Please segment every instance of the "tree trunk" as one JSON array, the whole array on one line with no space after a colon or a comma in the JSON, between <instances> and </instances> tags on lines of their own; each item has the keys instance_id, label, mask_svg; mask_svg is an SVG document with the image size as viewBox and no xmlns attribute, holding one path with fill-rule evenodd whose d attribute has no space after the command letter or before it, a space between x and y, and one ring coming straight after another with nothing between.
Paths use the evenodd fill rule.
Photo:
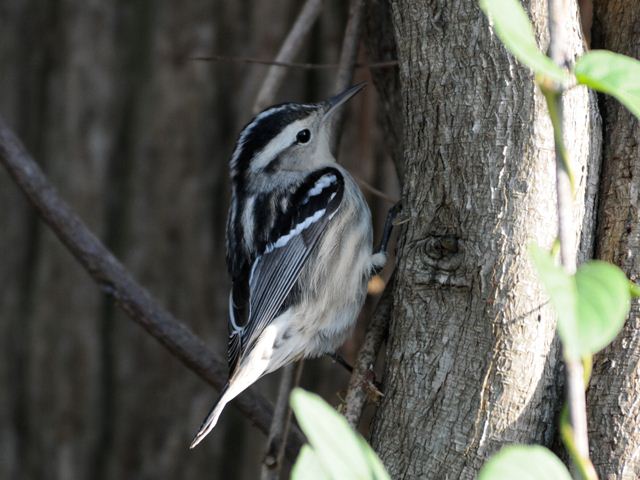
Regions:
<instances>
[{"instance_id":1,"label":"tree trunk","mask_svg":"<svg viewBox=\"0 0 640 480\"><path fill-rule=\"evenodd\" d=\"M611 345L596 357L593 374L588 393L589 432L593 464L602 479L635 479L640 477L640 382L640 303L634 299L629 317L623 331ZM640 193L637 188L640 175L640 125L637 119L615 99L607 96L601 99L604 136L596 253L597 257L618 264L633 281L638 282L640 269ZM604 48L636 58L640 58L640 11L636 2L622 0L594 1L594 27L593 48Z\"/></svg>"},{"instance_id":2,"label":"tree trunk","mask_svg":"<svg viewBox=\"0 0 640 480\"><path fill-rule=\"evenodd\" d=\"M384 380L384 397L374 421L372 441L393 478L473 478L485 459L507 442L551 444L556 430L556 415L562 395L554 317L528 260L527 247L532 240L547 248L556 236L555 178L552 131L543 99L534 84L532 74L513 59L500 44L474 0L460 2L401 0L391 4L399 66L404 139L404 172L403 200L409 220L402 233ZM584 89L576 89L566 96L566 126L578 187L575 209L576 239L582 258L591 252L594 201L599 155L599 121L593 96ZM532 0L528 9L543 47L547 37L546 2ZM582 40L576 12L569 37L573 53L582 51Z\"/></svg>"}]
</instances>

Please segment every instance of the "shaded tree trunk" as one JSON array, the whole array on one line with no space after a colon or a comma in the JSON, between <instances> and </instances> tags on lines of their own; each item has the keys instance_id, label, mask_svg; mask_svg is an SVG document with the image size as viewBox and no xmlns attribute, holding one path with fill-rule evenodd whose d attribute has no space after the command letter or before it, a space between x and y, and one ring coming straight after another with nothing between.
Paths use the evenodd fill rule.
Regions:
<instances>
[{"instance_id":1,"label":"shaded tree trunk","mask_svg":"<svg viewBox=\"0 0 640 480\"><path fill-rule=\"evenodd\" d=\"M490 29L475 0L423 2L406 0L390 2L399 63L400 91L404 129L404 174L403 199L409 219L401 238L393 314L391 319L384 384L385 395L374 422L372 440L393 478L473 478L486 458L507 442L551 444L555 436L557 411L562 393L559 371L558 341L554 340L555 320L528 261L527 248L532 240L548 247L556 235L555 181L552 131L543 100L529 72L508 55ZM578 179L578 193L575 208L577 231L575 242L582 258L590 253L594 219L594 201L600 150L599 121L593 97L584 89L576 89L566 96L567 138ZM532 0L527 7L543 47L547 36L546 1ZM577 13L572 20L570 51L578 53L583 48Z\"/></svg>"},{"instance_id":2,"label":"shaded tree trunk","mask_svg":"<svg viewBox=\"0 0 640 480\"><path fill-rule=\"evenodd\" d=\"M602 479L634 479L640 477L640 323L640 303L634 299L629 317L621 334L611 345L596 357L593 374L588 393L589 431L592 461ZM610 97L602 97L601 101L604 133L602 174L597 237L596 257L618 264L633 281L640 282L640 193L638 189L640 174L640 125L637 119L616 100ZM594 2L594 27L593 48L604 48L636 58L640 58L640 11L636 2L620 0Z\"/></svg>"}]
</instances>

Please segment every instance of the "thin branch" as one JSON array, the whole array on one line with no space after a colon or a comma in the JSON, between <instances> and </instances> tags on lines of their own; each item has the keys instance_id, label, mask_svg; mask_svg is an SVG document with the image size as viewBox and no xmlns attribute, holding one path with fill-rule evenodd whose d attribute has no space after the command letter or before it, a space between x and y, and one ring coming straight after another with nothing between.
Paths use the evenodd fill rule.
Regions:
<instances>
[{"instance_id":1,"label":"thin branch","mask_svg":"<svg viewBox=\"0 0 640 480\"><path fill-rule=\"evenodd\" d=\"M96 237L61 198L19 140L0 116L0 160L44 221L96 282L103 292L114 299L115 303L132 319L158 340L168 351L199 376L219 390L227 381L227 365L205 345L189 328L160 306L147 290L137 283L126 269ZM262 396L250 391L235 399L234 404L263 432L268 432L274 409ZM293 428L286 449L287 458L294 460L304 440L302 434L297 428Z\"/></svg>"},{"instance_id":2,"label":"thin branch","mask_svg":"<svg viewBox=\"0 0 640 480\"><path fill-rule=\"evenodd\" d=\"M305 361L301 360L294 364L290 364L283 368L282 373L281 382L279 388L277 401L275 406L262 468L261 476L261 480L277 480L280 476L283 465L284 455L284 447L291 423L291 417L292 413L289 407L289 398L291 392L299 383Z\"/></svg>"},{"instance_id":3,"label":"thin branch","mask_svg":"<svg viewBox=\"0 0 640 480\"><path fill-rule=\"evenodd\" d=\"M392 276L377 306L373 316L367 327L365 337L355 362L344 402L343 413L351 426L356 429L359 423L363 409L371 392L370 386L373 380L372 370L380 348L388 330L388 324L392 309L393 301L394 275Z\"/></svg>"},{"instance_id":4,"label":"thin branch","mask_svg":"<svg viewBox=\"0 0 640 480\"><path fill-rule=\"evenodd\" d=\"M558 236L561 262L566 271L572 274L576 272L576 254L572 208L573 200L573 185L571 167L564 141L563 95L565 86L560 84L543 85L543 89L554 131L556 166L556 186L558 217ZM589 457L585 393L584 368L580 359L565 359L567 375L567 392L570 422L573 436L570 449L573 459L578 465L581 471L589 472L589 478L597 478ZM566 33L568 29L571 3L567 0L549 0L548 6L550 43L549 54L552 60L563 69L568 64L570 57L567 48Z\"/></svg>"},{"instance_id":5,"label":"thin branch","mask_svg":"<svg viewBox=\"0 0 640 480\"><path fill-rule=\"evenodd\" d=\"M350 6L349 15L345 31L339 63L340 66L336 77L335 92L340 92L346 89L352 82L359 48L361 27L364 7L364 0L352 0ZM336 133L332 138L331 150L336 152L339 145L344 119L344 109L339 109L334 115L334 130Z\"/></svg>"},{"instance_id":6,"label":"thin branch","mask_svg":"<svg viewBox=\"0 0 640 480\"><path fill-rule=\"evenodd\" d=\"M384 192L374 187L370 184L364 180L354 175L355 179L362 188L367 191L373 195L378 197L392 204L396 204L400 199L395 199L388 195Z\"/></svg>"},{"instance_id":7,"label":"thin branch","mask_svg":"<svg viewBox=\"0 0 640 480\"><path fill-rule=\"evenodd\" d=\"M206 61L234 63L256 64L260 65L299 69L314 70L318 70L339 69L340 63L315 63L293 62L285 62L260 59L252 57L213 55L208 56L201 56L189 57L189 60L198 61ZM387 61L383 61L367 63L356 63L354 66L355 69L373 69L394 68L398 66L398 60L391 60Z\"/></svg>"},{"instance_id":8,"label":"thin branch","mask_svg":"<svg viewBox=\"0 0 640 480\"><path fill-rule=\"evenodd\" d=\"M321 12L322 0L307 0L303 7L292 28L281 47L276 57L275 61L279 63L289 62L293 60L301 48L305 38ZM273 103L276 93L280 86L287 71L274 65L269 69L261 87L257 95L253 108L254 113L257 113Z\"/></svg>"}]
</instances>

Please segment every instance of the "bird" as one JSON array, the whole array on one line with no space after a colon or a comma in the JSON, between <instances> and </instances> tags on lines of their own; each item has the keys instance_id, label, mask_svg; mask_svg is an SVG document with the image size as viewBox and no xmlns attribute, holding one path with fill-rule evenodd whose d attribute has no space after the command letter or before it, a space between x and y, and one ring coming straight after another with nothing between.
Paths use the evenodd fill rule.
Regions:
<instances>
[{"instance_id":1,"label":"bird","mask_svg":"<svg viewBox=\"0 0 640 480\"><path fill-rule=\"evenodd\" d=\"M383 268L387 258L387 245L398 205L391 209L387 218L380 247L373 251L371 214L362 192L349 172L336 161L330 145L338 127L335 113L366 85L361 82L326 100L316 103L284 103L267 108L252 119L240 132L229 163L231 199L226 229L226 261L232 284L228 300L228 380L189 447L194 448L212 431L226 405L263 376L297 360L334 353L350 335L365 299L369 279Z\"/></svg>"}]
</instances>

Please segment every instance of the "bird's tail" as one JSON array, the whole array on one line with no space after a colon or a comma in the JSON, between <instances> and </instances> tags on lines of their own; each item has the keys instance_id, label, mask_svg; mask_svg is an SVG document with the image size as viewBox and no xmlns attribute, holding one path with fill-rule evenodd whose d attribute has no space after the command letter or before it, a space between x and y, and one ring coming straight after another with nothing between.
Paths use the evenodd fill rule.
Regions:
<instances>
[{"instance_id":1,"label":"bird's tail","mask_svg":"<svg viewBox=\"0 0 640 480\"><path fill-rule=\"evenodd\" d=\"M201 426L198 432L195 436L190 445L190 450L195 447L210 433L217 423L219 417L227 403L233 398L228 395L229 389L229 384L228 382L221 391L218 399L211 409Z\"/></svg>"},{"instance_id":2,"label":"bird's tail","mask_svg":"<svg viewBox=\"0 0 640 480\"><path fill-rule=\"evenodd\" d=\"M260 337L256 344L250 351L247 357L242 360L221 392L220 396L203 423L199 431L194 438L190 446L191 449L198 445L215 426L222 411L227 404L259 379L265 374L278 368L283 364L282 361L274 364L272 360L273 350L277 329L273 328L267 328Z\"/></svg>"},{"instance_id":3,"label":"bird's tail","mask_svg":"<svg viewBox=\"0 0 640 480\"><path fill-rule=\"evenodd\" d=\"M264 359L260 361L255 361L255 359L250 359L250 361L240 366L229 381L222 390L219 398L204 421L199 431L194 438L190 446L191 449L198 445L212 430L215 426L221 413L227 404L260 378L267 372L268 364L268 359ZM260 351L256 350L258 356L262 355Z\"/></svg>"}]
</instances>

